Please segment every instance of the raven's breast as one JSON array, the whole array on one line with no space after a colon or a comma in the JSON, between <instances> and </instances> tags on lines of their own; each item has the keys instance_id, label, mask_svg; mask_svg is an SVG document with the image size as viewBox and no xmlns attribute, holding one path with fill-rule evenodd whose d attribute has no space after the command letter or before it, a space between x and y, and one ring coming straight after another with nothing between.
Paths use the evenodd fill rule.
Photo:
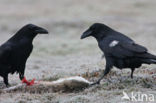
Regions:
<instances>
[{"instance_id":1,"label":"raven's breast","mask_svg":"<svg viewBox=\"0 0 156 103\"><path fill-rule=\"evenodd\" d=\"M30 55L30 54L32 51L32 46L30 45L25 45L27 46L19 47L15 48L12 52L11 57L9 61L9 63L12 67L13 70L18 72L22 70L20 69L24 69L22 68L26 69L24 68L27 60Z\"/></svg>"}]
</instances>

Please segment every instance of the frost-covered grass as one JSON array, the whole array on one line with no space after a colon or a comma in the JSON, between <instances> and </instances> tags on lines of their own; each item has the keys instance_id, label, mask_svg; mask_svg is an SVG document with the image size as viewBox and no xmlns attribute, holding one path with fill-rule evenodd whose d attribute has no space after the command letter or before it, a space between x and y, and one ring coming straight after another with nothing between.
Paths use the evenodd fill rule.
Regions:
<instances>
[{"instance_id":1,"label":"frost-covered grass","mask_svg":"<svg viewBox=\"0 0 156 103\"><path fill-rule=\"evenodd\" d=\"M98 72L104 69L105 65L105 60L101 58L102 53L98 48L96 40L93 38L88 38L83 40L79 40L81 35L92 23L96 22L100 22L104 23L121 32L129 36L133 39L138 43L143 45L147 47L151 53L156 54L156 45L155 41L156 29L156 13L152 10L156 9L156 0L96 0L92 1L88 0L29 0L24 1L20 0L0 0L0 33L0 42L1 44L14 34L20 27L28 23L33 23L44 27L49 30L49 35L40 35L35 38L34 43L34 49L32 54L28 60L26 70L26 77L31 80L31 79L35 78L39 80L51 81L56 79L61 78L80 75L86 77L90 81L95 81L99 76L101 72ZM89 88L79 92L67 93L50 93L46 92L41 94L37 93L32 94L30 93L17 92L15 93L0 93L0 102L5 103L118 103L122 103L121 99L123 90L127 92L138 91L145 93L150 93L154 94L156 89L155 75L156 71L156 65L143 65L143 67L137 69L134 73L134 79L129 79L130 73L130 69L123 70L113 69L111 73L107 76L108 79L104 79L100 85ZM15 85L21 82L20 81L17 74L9 75L9 81L11 85ZM0 76L0 88L4 88L3 82Z\"/></svg>"}]
</instances>

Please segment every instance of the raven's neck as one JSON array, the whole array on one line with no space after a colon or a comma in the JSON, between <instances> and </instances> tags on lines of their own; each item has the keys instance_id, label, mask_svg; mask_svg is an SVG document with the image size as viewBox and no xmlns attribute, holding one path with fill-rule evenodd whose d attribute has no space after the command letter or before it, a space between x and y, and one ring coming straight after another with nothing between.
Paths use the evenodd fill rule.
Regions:
<instances>
[{"instance_id":1,"label":"raven's neck","mask_svg":"<svg viewBox=\"0 0 156 103\"><path fill-rule=\"evenodd\" d=\"M110 28L104 31L99 32L98 35L94 35L95 38L98 42L102 40L107 37L118 34L116 31Z\"/></svg>"},{"instance_id":2,"label":"raven's neck","mask_svg":"<svg viewBox=\"0 0 156 103\"><path fill-rule=\"evenodd\" d=\"M105 35L104 32L100 32L98 35L94 35L94 37L98 42L102 40L106 37L106 33Z\"/></svg>"},{"instance_id":3,"label":"raven's neck","mask_svg":"<svg viewBox=\"0 0 156 103\"><path fill-rule=\"evenodd\" d=\"M31 36L30 32L29 32L18 31L15 35L11 37L8 41L14 42L18 42L22 40L28 40L29 42L33 42L33 40L36 36L38 34L32 34ZM30 35L27 34L29 33Z\"/></svg>"}]
</instances>

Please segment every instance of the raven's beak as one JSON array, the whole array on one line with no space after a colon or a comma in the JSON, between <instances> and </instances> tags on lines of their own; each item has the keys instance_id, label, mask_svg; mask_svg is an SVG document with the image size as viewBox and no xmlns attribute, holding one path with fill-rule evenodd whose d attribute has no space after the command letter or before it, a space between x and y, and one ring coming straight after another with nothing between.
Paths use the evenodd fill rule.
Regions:
<instances>
[{"instance_id":1,"label":"raven's beak","mask_svg":"<svg viewBox=\"0 0 156 103\"><path fill-rule=\"evenodd\" d=\"M39 27L37 27L39 28L35 30L35 33L42 34L48 34L48 31L46 29Z\"/></svg>"},{"instance_id":2,"label":"raven's beak","mask_svg":"<svg viewBox=\"0 0 156 103\"><path fill-rule=\"evenodd\" d=\"M87 37L91 36L92 32L93 31L88 30L86 31L82 34L81 39L83 39Z\"/></svg>"}]
</instances>

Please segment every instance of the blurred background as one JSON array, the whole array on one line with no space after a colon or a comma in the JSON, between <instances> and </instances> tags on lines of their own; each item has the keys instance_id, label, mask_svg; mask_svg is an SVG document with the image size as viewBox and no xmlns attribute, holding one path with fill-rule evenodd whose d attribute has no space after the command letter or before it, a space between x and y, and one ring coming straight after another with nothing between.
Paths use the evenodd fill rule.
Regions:
<instances>
[{"instance_id":1,"label":"blurred background","mask_svg":"<svg viewBox=\"0 0 156 103\"><path fill-rule=\"evenodd\" d=\"M105 64L105 60L101 59L102 53L99 49L96 40L93 38L88 38L80 41L81 34L91 25L96 22L103 23L128 36L135 40L138 43L143 45L147 47L151 53L156 54L156 15L155 11L156 7L156 0L91 0L28 0L0 0L0 44L4 43L7 40L12 36L23 26L29 23L35 24L41 26L45 28L49 31L49 35L38 35L35 39L33 43L34 45L34 49L32 54L28 60L25 74L28 79L35 78L39 80L46 80L50 78L61 77L66 77L74 75L80 75L86 72L90 72L98 70L104 69ZM19 76L15 74L9 76L9 80L11 84L20 83ZM0 82L2 82L2 78L0 76ZM148 66L149 68L154 66ZM116 71L120 72L119 70Z\"/></svg>"}]
</instances>

